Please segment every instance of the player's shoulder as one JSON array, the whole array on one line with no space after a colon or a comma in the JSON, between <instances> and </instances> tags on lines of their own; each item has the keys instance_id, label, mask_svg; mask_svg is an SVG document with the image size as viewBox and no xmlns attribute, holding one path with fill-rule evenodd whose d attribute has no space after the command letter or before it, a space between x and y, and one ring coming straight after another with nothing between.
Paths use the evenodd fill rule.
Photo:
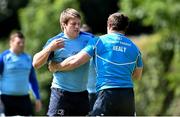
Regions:
<instances>
[{"instance_id":1,"label":"player's shoulder","mask_svg":"<svg viewBox=\"0 0 180 117\"><path fill-rule=\"evenodd\" d=\"M64 33L62 32L60 33L55 36L51 38L49 38L47 42L50 42L56 39L61 38L64 36Z\"/></svg>"},{"instance_id":2,"label":"player's shoulder","mask_svg":"<svg viewBox=\"0 0 180 117\"><path fill-rule=\"evenodd\" d=\"M96 37L91 33L87 32L84 32L80 31L80 35L83 36L91 38L92 38Z\"/></svg>"},{"instance_id":3,"label":"player's shoulder","mask_svg":"<svg viewBox=\"0 0 180 117\"><path fill-rule=\"evenodd\" d=\"M138 46L132 41L133 40L128 37L124 36L125 42L126 43L132 46L130 47L135 51L140 51Z\"/></svg>"},{"instance_id":4,"label":"player's shoulder","mask_svg":"<svg viewBox=\"0 0 180 117\"><path fill-rule=\"evenodd\" d=\"M105 34L98 37L101 39L106 38L110 36L109 34Z\"/></svg>"},{"instance_id":5,"label":"player's shoulder","mask_svg":"<svg viewBox=\"0 0 180 117\"><path fill-rule=\"evenodd\" d=\"M0 58L1 57L5 56L10 53L10 50L6 50L4 51L0 54Z\"/></svg>"},{"instance_id":6,"label":"player's shoulder","mask_svg":"<svg viewBox=\"0 0 180 117\"><path fill-rule=\"evenodd\" d=\"M22 54L25 56L30 57L32 57L29 53L23 52Z\"/></svg>"}]
</instances>

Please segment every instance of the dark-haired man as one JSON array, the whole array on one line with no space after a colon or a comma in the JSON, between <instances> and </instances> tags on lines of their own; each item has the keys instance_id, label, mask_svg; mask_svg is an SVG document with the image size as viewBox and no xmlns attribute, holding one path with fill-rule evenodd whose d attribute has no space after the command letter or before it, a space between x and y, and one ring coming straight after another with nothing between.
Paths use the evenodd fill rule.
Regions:
<instances>
[{"instance_id":1,"label":"dark-haired man","mask_svg":"<svg viewBox=\"0 0 180 117\"><path fill-rule=\"evenodd\" d=\"M23 34L19 31L16 31L11 33L10 38L10 49L6 50L2 53L0 55L0 93L1 99L4 105L4 112L6 116L17 116L15 115L24 116L32 116L33 114L33 109L29 94L29 89L30 91L29 85L29 83L36 97L35 108L37 112L40 111L41 107L41 102L40 97L38 84L34 68L32 65L32 60L31 56L25 53L24 50L25 39Z\"/></svg>"}]
</instances>

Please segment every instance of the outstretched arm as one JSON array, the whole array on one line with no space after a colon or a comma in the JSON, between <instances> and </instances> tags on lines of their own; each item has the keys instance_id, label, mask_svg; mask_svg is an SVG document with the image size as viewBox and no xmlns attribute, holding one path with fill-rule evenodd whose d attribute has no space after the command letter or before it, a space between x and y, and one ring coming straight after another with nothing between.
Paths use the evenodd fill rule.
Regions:
<instances>
[{"instance_id":1,"label":"outstretched arm","mask_svg":"<svg viewBox=\"0 0 180 117\"><path fill-rule=\"evenodd\" d=\"M72 70L84 64L88 61L89 61L91 57L86 53L86 52L82 51L77 54L66 59L62 62L60 63L54 62L50 62L49 65L49 69L51 72L62 71L67 71Z\"/></svg>"}]
</instances>

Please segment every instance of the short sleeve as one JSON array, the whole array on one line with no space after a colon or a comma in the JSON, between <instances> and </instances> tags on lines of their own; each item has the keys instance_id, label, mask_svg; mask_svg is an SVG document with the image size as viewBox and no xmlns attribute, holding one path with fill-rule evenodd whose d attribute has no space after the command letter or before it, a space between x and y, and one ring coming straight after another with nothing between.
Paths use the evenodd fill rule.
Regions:
<instances>
[{"instance_id":1,"label":"short sleeve","mask_svg":"<svg viewBox=\"0 0 180 117\"><path fill-rule=\"evenodd\" d=\"M143 63L141 54L140 52L137 58L137 60L136 67L139 68L143 67Z\"/></svg>"},{"instance_id":2,"label":"short sleeve","mask_svg":"<svg viewBox=\"0 0 180 117\"><path fill-rule=\"evenodd\" d=\"M85 51L90 57L94 56L95 52L96 44L98 40L98 37L94 37L96 38L89 40L89 42L88 43L82 51Z\"/></svg>"}]
</instances>

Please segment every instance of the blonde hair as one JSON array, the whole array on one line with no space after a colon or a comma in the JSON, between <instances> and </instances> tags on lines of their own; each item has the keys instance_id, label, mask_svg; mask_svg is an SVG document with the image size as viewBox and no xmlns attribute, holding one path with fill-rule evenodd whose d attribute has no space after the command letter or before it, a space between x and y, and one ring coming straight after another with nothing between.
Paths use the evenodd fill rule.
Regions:
<instances>
[{"instance_id":1,"label":"blonde hair","mask_svg":"<svg viewBox=\"0 0 180 117\"><path fill-rule=\"evenodd\" d=\"M73 18L77 18L81 19L80 13L74 9L72 8L68 8L64 10L60 15L60 25L63 32L64 29L63 24L68 24L66 23L70 20L69 19Z\"/></svg>"}]
</instances>

